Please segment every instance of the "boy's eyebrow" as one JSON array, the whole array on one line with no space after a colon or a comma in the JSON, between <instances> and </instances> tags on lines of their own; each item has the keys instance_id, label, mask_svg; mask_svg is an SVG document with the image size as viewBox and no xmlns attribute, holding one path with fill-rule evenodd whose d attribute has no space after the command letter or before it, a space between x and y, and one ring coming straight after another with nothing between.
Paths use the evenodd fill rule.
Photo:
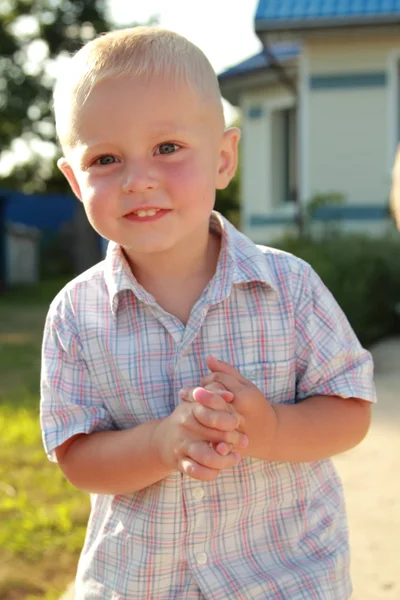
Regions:
<instances>
[{"instance_id":1,"label":"boy's eyebrow","mask_svg":"<svg viewBox=\"0 0 400 600\"><path fill-rule=\"evenodd\" d=\"M161 123L158 123L151 127L149 133L151 137L157 137L187 135L191 129L185 125L179 122L165 122ZM98 138L94 138L85 143L81 142L80 145L83 155L89 152L95 147L109 144L109 141Z\"/></svg>"},{"instance_id":2,"label":"boy's eyebrow","mask_svg":"<svg viewBox=\"0 0 400 600\"><path fill-rule=\"evenodd\" d=\"M174 135L187 134L190 129L181 122L160 122L162 123L157 123L152 127L150 131L151 135Z\"/></svg>"}]
</instances>

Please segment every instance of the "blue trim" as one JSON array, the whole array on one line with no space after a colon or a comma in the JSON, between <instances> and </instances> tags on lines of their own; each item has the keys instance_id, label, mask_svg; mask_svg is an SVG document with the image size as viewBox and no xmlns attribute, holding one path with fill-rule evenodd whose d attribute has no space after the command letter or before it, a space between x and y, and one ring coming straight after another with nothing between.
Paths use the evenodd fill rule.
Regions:
<instances>
[{"instance_id":1,"label":"blue trim","mask_svg":"<svg viewBox=\"0 0 400 600\"><path fill-rule=\"evenodd\" d=\"M386 86L387 80L387 76L385 72L373 72L371 73L360 73L342 74L310 77L310 89L316 90L327 89L348 89L355 88L378 87L382 87Z\"/></svg>"},{"instance_id":2,"label":"blue trim","mask_svg":"<svg viewBox=\"0 0 400 600\"><path fill-rule=\"evenodd\" d=\"M313 221L325 222L330 220L353 221L381 221L389 218L387 207L380 205L346 205L342 206L329 206L321 207L314 212ZM291 225L295 224L296 220L294 216L290 216L253 214L248 219L248 226L253 227L268 226Z\"/></svg>"},{"instance_id":3,"label":"blue trim","mask_svg":"<svg viewBox=\"0 0 400 600\"><path fill-rule=\"evenodd\" d=\"M265 215L260 214L254 214L249 217L248 222L250 227L266 226L289 225L295 223L295 218L292 216Z\"/></svg>"},{"instance_id":4,"label":"blue trim","mask_svg":"<svg viewBox=\"0 0 400 600\"><path fill-rule=\"evenodd\" d=\"M383 220L389 217L387 207L380 205L353 205L333 206L319 207L314 213L313 220L318 221L337 220L356 221L354 220L365 221Z\"/></svg>"},{"instance_id":5,"label":"blue trim","mask_svg":"<svg viewBox=\"0 0 400 600\"><path fill-rule=\"evenodd\" d=\"M264 114L264 109L260 106L253 106L248 109L247 114L248 118L252 120L260 119Z\"/></svg>"}]
</instances>

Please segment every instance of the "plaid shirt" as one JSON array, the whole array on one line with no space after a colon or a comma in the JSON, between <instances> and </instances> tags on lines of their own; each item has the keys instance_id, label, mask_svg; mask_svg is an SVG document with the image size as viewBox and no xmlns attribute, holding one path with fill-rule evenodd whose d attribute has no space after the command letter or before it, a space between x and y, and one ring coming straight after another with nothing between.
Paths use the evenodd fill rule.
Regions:
<instances>
[{"instance_id":1,"label":"plaid shirt","mask_svg":"<svg viewBox=\"0 0 400 600\"><path fill-rule=\"evenodd\" d=\"M45 448L50 458L55 461L54 449L75 434L102 430L131 428L152 419L167 417L179 402L179 388L198 384L207 371L205 359L209 353L237 367L243 375L258 386L270 403L292 404L312 395L335 395L375 401L371 357L360 345L341 310L310 266L289 254L269 248L257 246L214 212L209 225L223 238L216 274L194 307L186 326L162 309L134 278L118 245L110 242L106 259L68 284L52 302L46 323L43 348L41 418ZM244 458L238 466L222 472L214 483L202 482L176 472L137 493L122 495L93 495L91 516L77 574L76 593L77 600L145 600L204 599L343 600L351 594L346 516L341 484L330 460L293 464Z\"/></svg>"}]
</instances>

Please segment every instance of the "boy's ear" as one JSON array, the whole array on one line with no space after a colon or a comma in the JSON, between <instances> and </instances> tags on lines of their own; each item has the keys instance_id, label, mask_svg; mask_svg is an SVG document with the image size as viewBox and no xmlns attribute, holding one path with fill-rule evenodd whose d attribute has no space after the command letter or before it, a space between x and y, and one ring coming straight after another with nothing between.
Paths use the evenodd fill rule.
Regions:
<instances>
[{"instance_id":1,"label":"boy's ear","mask_svg":"<svg viewBox=\"0 0 400 600\"><path fill-rule=\"evenodd\" d=\"M394 217L397 227L400 232L400 144L397 149L394 166L392 173L392 181L390 197L390 205L392 216Z\"/></svg>"},{"instance_id":2,"label":"boy's ear","mask_svg":"<svg viewBox=\"0 0 400 600\"><path fill-rule=\"evenodd\" d=\"M66 178L69 183L72 190L79 200L82 201L82 197L79 185L76 178L72 168L66 159L63 157L57 160L57 165L58 167Z\"/></svg>"},{"instance_id":3,"label":"boy's ear","mask_svg":"<svg viewBox=\"0 0 400 600\"><path fill-rule=\"evenodd\" d=\"M238 149L241 133L237 127L233 127L228 129L224 132L221 144L219 167L217 175L216 188L219 189L225 189L228 185L235 174L238 163Z\"/></svg>"}]
</instances>

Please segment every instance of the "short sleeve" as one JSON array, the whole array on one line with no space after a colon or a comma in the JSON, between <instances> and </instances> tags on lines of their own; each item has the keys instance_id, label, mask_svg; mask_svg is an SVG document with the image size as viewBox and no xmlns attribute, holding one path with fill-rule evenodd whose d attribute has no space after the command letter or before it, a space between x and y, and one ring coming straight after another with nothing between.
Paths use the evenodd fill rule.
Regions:
<instances>
[{"instance_id":1,"label":"short sleeve","mask_svg":"<svg viewBox=\"0 0 400 600\"><path fill-rule=\"evenodd\" d=\"M81 433L89 434L96 431L114 429L113 423L109 413L102 402L101 396L93 384L84 358L72 311L65 305L51 308L46 319L42 349L40 419L44 446L49 459L56 462L55 449L74 435Z\"/></svg>"},{"instance_id":2,"label":"short sleeve","mask_svg":"<svg viewBox=\"0 0 400 600\"><path fill-rule=\"evenodd\" d=\"M296 397L297 401L316 395L333 395L345 398L353 397L372 402L377 401L373 379L373 362L370 353L363 348L340 307L332 295L312 268L308 266L308 273L298 294L298 302L295 315L296 337L295 341L296 349L297 391Z\"/></svg>"}]
</instances>

